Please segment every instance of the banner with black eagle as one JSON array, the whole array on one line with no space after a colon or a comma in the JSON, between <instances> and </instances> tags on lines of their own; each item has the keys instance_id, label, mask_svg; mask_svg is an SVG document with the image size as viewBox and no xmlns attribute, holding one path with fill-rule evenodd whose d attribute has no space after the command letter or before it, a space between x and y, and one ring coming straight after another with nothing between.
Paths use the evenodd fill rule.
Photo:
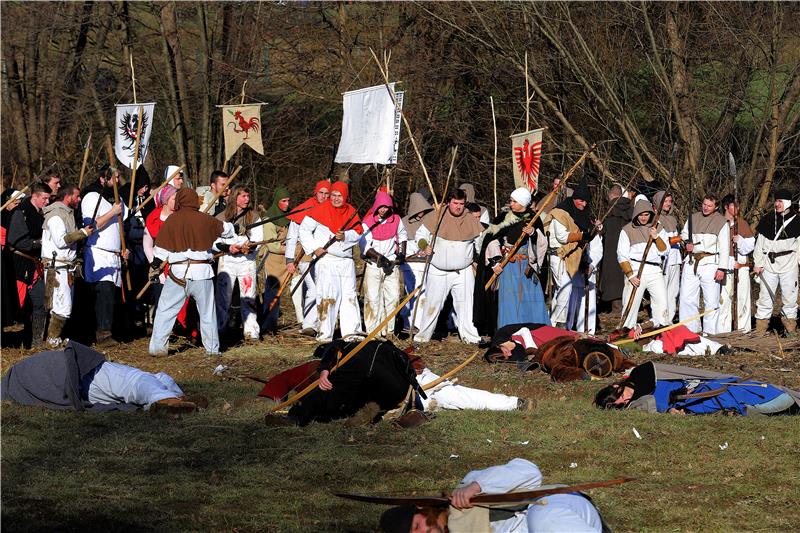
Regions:
<instances>
[{"instance_id":1,"label":"banner with black eagle","mask_svg":"<svg viewBox=\"0 0 800 533\"><path fill-rule=\"evenodd\" d=\"M261 133L261 126L260 109L262 104L247 104L245 105L229 105L221 106L222 112L222 122L224 126L225 160L229 160L243 144L250 146L253 150L262 155L264 151Z\"/></svg>"},{"instance_id":2,"label":"banner with black eagle","mask_svg":"<svg viewBox=\"0 0 800 533\"><path fill-rule=\"evenodd\" d=\"M137 167L143 163L147 153L152 126L152 119L155 103L145 103L141 104L130 104L116 105L115 142L115 155L122 165L132 168L136 143L136 138L140 120L141 126L139 148L139 154L137 158ZM142 116L138 116L141 108Z\"/></svg>"},{"instance_id":3,"label":"banner with black eagle","mask_svg":"<svg viewBox=\"0 0 800 533\"><path fill-rule=\"evenodd\" d=\"M541 156L542 150L542 140L544 128L542 128L511 136L512 144L513 171L515 187L525 187L532 191L537 190Z\"/></svg>"},{"instance_id":4,"label":"banner with black eagle","mask_svg":"<svg viewBox=\"0 0 800 533\"><path fill-rule=\"evenodd\" d=\"M343 93L343 110L342 131L337 153L335 159L335 163L376 164L386 165L396 164L400 133L401 115L404 93L394 91L394 83L389 83L389 90L394 92L397 108L385 84Z\"/></svg>"}]
</instances>

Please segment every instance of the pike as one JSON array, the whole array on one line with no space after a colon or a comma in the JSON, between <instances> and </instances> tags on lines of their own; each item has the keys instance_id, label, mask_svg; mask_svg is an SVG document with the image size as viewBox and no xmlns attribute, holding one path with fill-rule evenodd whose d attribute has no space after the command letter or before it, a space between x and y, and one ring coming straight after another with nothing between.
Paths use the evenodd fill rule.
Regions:
<instances>
[{"instance_id":1,"label":"pike","mask_svg":"<svg viewBox=\"0 0 800 533\"><path fill-rule=\"evenodd\" d=\"M675 161L677 156L678 146L675 142L672 152L672 163L671 167L672 173L670 181L666 188L665 192L661 199L654 219L652 223L652 228L658 230L658 224L663 211L663 207L666 199L669 195L670 188L674 179L675 167ZM654 241L652 235L650 235L645 246L642 256L639 261L639 268L636 276L641 286L643 272L650 249ZM627 319L632 307L635 296L639 287L631 284L632 288L631 293L620 321L618 327L622 327Z\"/></svg>"},{"instance_id":2,"label":"pike","mask_svg":"<svg viewBox=\"0 0 800 533\"><path fill-rule=\"evenodd\" d=\"M120 257L126 268L126 274L125 279L128 291L132 290L131 289L130 271L127 267L127 260L123 258L126 253L126 248L123 224L123 217L121 211L117 216L120 244L120 249L121 255ZM112 176L112 180L115 204L120 201L116 176ZM125 288L121 286L121 292L123 303L125 303Z\"/></svg>"},{"instance_id":3,"label":"pike","mask_svg":"<svg viewBox=\"0 0 800 533\"><path fill-rule=\"evenodd\" d=\"M310 209L315 206L310 206L305 208L295 210L273 217L261 220L250 224L245 227L246 231L262 225L293 215Z\"/></svg>"},{"instance_id":4,"label":"pike","mask_svg":"<svg viewBox=\"0 0 800 533\"><path fill-rule=\"evenodd\" d=\"M214 196L209 204L204 208L202 212L206 213L215 205L219 198L227 189L233 181L242 168L240 164L229 177L222 187Z\"/></svg>"},{"instance_id":5,"label":"pike","mask_svg":"<svg viewBox=\"0 0 800 533\"><path fill-rule=\"evenodd\" d=\"M78 187L79 189L82 188L82 184L87 164L90 148L91 148L92 132L90 131L85 147L83 159L81 168L79 176Z\"/></svg>"},{"instance_id":6,"label":"pike","mask_svg":"<svg viewBox=\"0 0 800 533\"><path fill-rule=\"evenodd\" d=\"M366 197L353 212L346 222L342 226L326 243L322 248L324 252L337 241L336 234L342 231L345 231L358 214L358 213L368 202L372 201L374 196L383 184L379 181L378 186L373 194ZM301 285L305 277L308 275L312 268L325 254L324 253L313 258L309 264L308 268L301 276L297 284L290 293L291 296L296 292Z\"/></svg>"},{"instance_id":7,"label":"pike","mask_svg":"<svg viewBox=\"0 0 800 533\"><path fill-rule=\"evenodd\" d=\"M728 171L729 175L734 181L734 206L733 237L732 241L734 262L733 275L733 295L731 304L732 326L732 331L738 331L738 289L739 273L735 263L738 263L738 244L737 246L738 232L739 204L738 201L738 178L735 160L732 153L728 151Z\"/></svg>"},{"instance_id":8,"label":"pike","mask_svg":"<svg viewBox=\"0 0 800 533\"><path fill-rule=\"evenodd\" d=\"M384 320L355 347L346 355L338 360L336 364L330 371L332 373L342 366L352 358L386 326L422 287L417 287L404 298L392 312L388 314ZM270 412L274 413L291 405L298 401L313 390L319 385L319 378L300 392L283 402L272 408Z\"/></svg>"},{"instance_id":9,"label":"pike","mask_svg":"<svg viewBox=\"0 0 800 533\"><path fill-rule=\"evenodd\" d=\"M609 342L616 346L633 343L644 338L648 338L673 329L703 317L707 314L713 312L718 311L719 307L706 310L693 316L674 324L669 325L640 335L638 339L629 338L619 341Z\"/></svg>"},{"instance_id":10,"label":"pike","mask_svg":"<svg viewBox=\"0 0 800 533\"><path fill-rule=\"evenodd\" d=\"M632 477L624 477L616 479L594 482L581 483L569 486L551 487L545 487L528 491L512 492L500 494L481 494L471 497L469 502L476 506L496 504L521 504L530 503L544 496L559 494L565 494L627 483L637 479ZM373 496L344 493L334 493L338 497L368 503L388 505L410 505L422 507L446 508L452 504L450 496Z\"/></svg>"},{"instance_id":11,"label":"pike","mask_svg":"<svg viewBox=\"0 0 800 533\"><path fill-rule=\"evenodd\" d=\"M19 192L23 194L30 189L30 186L38 181L52 169L56 164L56 162L53 162L41 172L27 185L22 189ZM7 206L11 204L14 200L14 195L13 195L0 207L0 211L5 210Z\"/></svg>"},{"instance_id":12,"label":"pike","mask_svg":"<svg viewBox=\"0 0 800 533\"><path fill-rule=\"evenodd\" d=\"M576 162L569 170L560 181L558 185L545 198L542 202L540 207L528 223L525 228L532 228L535 223L541 216L545 208L564 186L573 173L582 165L585 160L596 148L597 144L593 144ZM499 265L501 272L512 258L517 252L523 241L529 236L523 231L520 236ZM494 273L483 288L488 291L500 274Z\"/></svg>"},{"instance_id":13,"label":"pike","mask_svg":"<svg viewBox=\"0 0 800 533\"><path fill-rule=\"evenodd\" d=\"M278 290L269 305L268 311L272 311L272 310L289 284L292 277L293 277L293 273L287 272L287 273ZM303 251L302 246L298 246L295 255L294 260L294 264L298 264L303 255Z\"/></svg>"}]
</instances>

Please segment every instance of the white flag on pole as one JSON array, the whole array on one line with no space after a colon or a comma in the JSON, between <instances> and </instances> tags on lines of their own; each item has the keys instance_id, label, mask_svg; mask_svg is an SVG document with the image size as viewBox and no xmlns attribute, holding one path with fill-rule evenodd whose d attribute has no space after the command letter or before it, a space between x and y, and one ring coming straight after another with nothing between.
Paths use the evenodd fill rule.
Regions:
<instances>
[{"instance_id":1,"label":"white flag on pole","mask_svg":"<svg viewBox=\"0 0 800 533\"><path fill-rule=\"evenodd\" d=\"M344 93L343 98L343 111L342 132L335 162L340 163L373 164L392 164L396 162L399 133L398 121L399 113L385 85L380 85ZM402 100L398 98L398 108L402 108ZM394 83L390 83L390 90L394 92Z\"/></svg>"},{"instance_id":2,"label":"white flag on pole","mask_svg":"<svg viewBox=\"0 0 800 533\"><path fill-rule=\"evenodd\" d=\"M147 152L152 126L152 119L155 103L146 103L144 104L128 104L116 106L115 139L115 154L120 163L129 168L133 166L134 152L136 141L136 136L139 120L139 107L143 109L141 132L141 139L139 145L139 154L137 160L137 167L143 163Z\"/></svg>"}]
</instances>

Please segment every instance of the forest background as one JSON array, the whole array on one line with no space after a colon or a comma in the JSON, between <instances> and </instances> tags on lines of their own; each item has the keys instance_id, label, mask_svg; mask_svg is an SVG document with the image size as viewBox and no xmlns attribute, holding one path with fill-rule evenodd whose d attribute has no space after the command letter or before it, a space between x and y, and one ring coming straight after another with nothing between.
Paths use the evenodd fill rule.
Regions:
<instances>
[{"instance_id":1,"label":"forest background","mask_svg":"<svg viewBox=\"0 0 800 533\"><path fill-rule=\"evenodd\" d=\"M356 199L373 188L359 185L389 171L401 206L410 192L426 183L406 130L402 133L397 167L339 166L332 163L341 130L341 92L384 82L369 48L382 57L390 52L389 75L406 93L404 110L433 183L441 191L450 161L450 148L459 145L454 182L473 182L483 202L492 204L494 137L490 96L494 101L498 140L497 176L501 202L512 188L510 134L546 126L540 181L544 189L593 143L600 143L590 160L590 184L598 195L614 180L624 184L634 177L640 188L655 190L672 180L679 206L687 206L689 192L726 194L734 189L726 170L727 151L734 153L740 173L740 198L745 212L754 216L771 207L770 191L780 184L796 187L800 154L800 3L688 2L530 3L410 2L386 3L330 2L4 2L0 8L2 28L2 173L4 186L22 187L51 162L68 181L77 181L87 137L92 133L90 172L108 160L116 103L133 103L130 62L133 57L138 102L157 102L146 168L156 180L168 164L186 164L193 185L204 185L212 169L223 167L223 123L218 104L239 103L245 81L245 102L267 102L262 109L264 156L242 147L229 165L243 164L242 178L255 188L258 202L268 206L274 186L287 183L298 202L307 196L316 178L346 175L353 180ZM525 60L527 51L530 104L526 107ZM678 161L671 162L672 145L680 145Z\"/></svg>"}]
</instances>

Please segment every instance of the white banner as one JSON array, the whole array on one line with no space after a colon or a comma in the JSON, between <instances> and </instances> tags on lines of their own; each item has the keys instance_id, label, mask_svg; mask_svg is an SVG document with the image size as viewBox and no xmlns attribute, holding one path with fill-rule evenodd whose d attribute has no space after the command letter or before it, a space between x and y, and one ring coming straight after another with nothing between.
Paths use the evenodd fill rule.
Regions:
<instances>
[{"instance_id":1,"label":"white banner","mask_svg":"<svg viewBox=\"0 0 800 533\"><path fill-rule=\"evenodd\" d=\"M225 126L224 130L225 152L225 161L230 160L241 145L245 144L249 146L259 154L264 154L261 132L260 108L262 104L249 104L247 105L238 105L222 106L222 122Z\"/></svg>"},{"instance_id":2,"label":"white banner","mask_svg":"<svg viewBox=\"0 0 800 533\"><path fill-rule=\"evenodd\" d=\"M393 164L396 160L397 143L399 142L399 132L396 127L397 114L394 103L384 84L345 93L343 97L343 111L342 132L335 160L336 163L377 164ZM394 83L389 84L390 90L394 91Z\"/></svg>"},{"instance_id":3,"label":"white banner","mask_svg":"<svg viewBox=\"0 0 800 533\"><path fill-rule=\"evenodd\" d=\"M513 171L515 187L526 187L533 192L538 188L538 181L542 148L542 137L544 128L542 128L511 136L512 144Z\"/></svg>"},{"instance_id":4,"label":"white banner","mask_svg":"<svg viewBox=\"0 0 800 533\"><path fill-rule=\"evenodd\" d=\"M127 167L132 169L139 118L139 107L143 109L141 132L141 139L139 145L139 155L137 161L137 167L143 163L146 156L152 125L152 119L155 103L147 103L143 104L116 105L115 139L115 154L120 163Z\"/></svg>"}]
</instances>

